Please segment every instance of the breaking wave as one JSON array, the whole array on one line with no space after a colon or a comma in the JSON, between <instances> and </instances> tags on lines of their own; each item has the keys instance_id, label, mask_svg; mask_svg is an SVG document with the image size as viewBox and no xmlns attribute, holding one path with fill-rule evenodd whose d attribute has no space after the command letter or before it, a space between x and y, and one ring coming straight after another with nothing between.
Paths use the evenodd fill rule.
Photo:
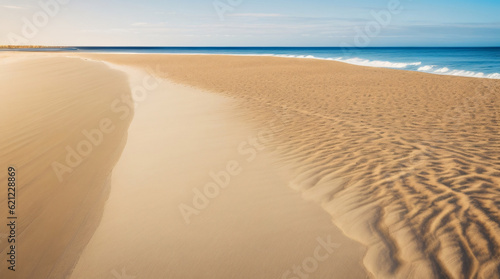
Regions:
<instances>
[{"instance_id":1,"label":"breaking wave","mask_svg":"<svg viewBox=\"0 0 500 279\"><path fill-rule=\"evenodd\" d=\"M414 71L417 71L435 74L459 76L479 78L500 79L500 73L496 73L486 74L482 72L477 72L458 69L451 69L447 67L439 67L435 65L422 65L422 62L412 62L408 63L400 62L392 62L388 61L370 60L356 57L354 58L348 58L344 59L343 57L333 58L324 58L316 57L312 55L272 55L272 56L292 58L318 59L323 60L332 60L346 63L355 65L372 67L387 68L402 69Z\"/></svg>"}]
</instances>

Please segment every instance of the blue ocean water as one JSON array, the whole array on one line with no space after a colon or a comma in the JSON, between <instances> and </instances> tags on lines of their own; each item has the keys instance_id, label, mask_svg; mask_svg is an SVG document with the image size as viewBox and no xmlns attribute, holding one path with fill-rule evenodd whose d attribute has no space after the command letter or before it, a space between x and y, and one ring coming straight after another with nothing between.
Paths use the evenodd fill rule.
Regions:
<instances>
[{"instance_id":1,"label":"blue ocean water","mask_svg":"<svg viewBox=\"0 0 500 279\"><path fill-rule=\"evenodd\" d=\"M281 56L288 57L325 59L365 66L392 68L438 74L500 79L500 47L378 47L356 48L328 47L73 47L62 49L34 49L38 51L55 51L100 52L129 53L157 53L212 54L253 55Z\"/></svg>"}]
</instances>

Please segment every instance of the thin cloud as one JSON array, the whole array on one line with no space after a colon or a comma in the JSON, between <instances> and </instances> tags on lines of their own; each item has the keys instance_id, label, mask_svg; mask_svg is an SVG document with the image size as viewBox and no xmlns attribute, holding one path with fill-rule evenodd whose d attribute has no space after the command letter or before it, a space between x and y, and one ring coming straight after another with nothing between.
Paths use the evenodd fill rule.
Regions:
<instances>
[{"instance_id":1,"label":"thin cloud","mask_svg":"<svg viewBox=\"0 0 500 279\"><path fill-rule=\"evenodd\" d=\"M285 15L272 13L236 13L234 14L229 15L232 16L249 17L285 17Z\"/></svg>"},{"instance_id":2,"label":"thin cloud","mask_svg":"<svg viewBox=\"0 0 500 279\"><path fill-rule=\"evenodd\" d=\"M166 25L166 23L164 22L154 23L140 22L136 22L132 24L131 25L131 26L138 27L161 27Z\"/></svg>"},{"instance_id":3,"label":"thin cloud","mask_svg":"<svg viewBox=\"0 0 500 279\"><path fill-rule=\"evenodd\" d=\"M7 9L26 9L25 7L19 6L5 5L0 6Z\"/></svg>"}]
</instances>

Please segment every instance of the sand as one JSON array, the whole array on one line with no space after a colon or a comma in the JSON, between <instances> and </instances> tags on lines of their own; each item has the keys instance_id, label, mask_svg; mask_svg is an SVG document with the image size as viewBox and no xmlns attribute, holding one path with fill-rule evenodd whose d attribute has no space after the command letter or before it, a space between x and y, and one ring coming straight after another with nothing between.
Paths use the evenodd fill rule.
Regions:
<instances>
[{"instance_id":1,"label":"sand","mask_svg":"<svg viewBox=\"0 0 500 279\"><path fill-rule=\"evenodd\" d=\"M288 116L285 128L267 145L280 159L280 164L292 168L294 177L288 185L302 193L303 197L318 202L332 217L333 221L345 234L368 248L363 263L374 278L500 278L500 254L500 137L498 121L500 83L496 80L443 76L403 71L355 66L332 61L267 57L214 56L194 55L88 55L96 59L103 59L121 64L141 66L160 64L168 79L228 96L240 101L240 118L261 128L279 111Z\"/></svg>"},{"instance_id":2,"label":"sand","mask_svg":"<svg viewBox=\"0 0 500 279\"><path fill-rule=\"evenodd\" d=\"M443 76L412 72L355 66L333 61L268 57L185 55L76 54L66 53L43 59L37 54L28 55L32 61L13 64L23 70L8 88L19 88L18 101L2 111L4 119L20 119L1 129L17 131L0 142L3 157L34 177L21 196L33 206L18 208L24 224L21 243L29 252L19 254L24 275L40 274L41 278L254 278L500 278L500 137L498 121L500 83L496 80ZM68 178L69 187L38 187L29 185L53 185L58 179L46 173L48 161L64 156L66 142L54 141L59 135L75 146L81 138L67 136L68 127L79 132L88 123L116 116L121 127L101 154L97 149ZM125 110L110 110L109 104L124 93L136 99L135 113L126 135L130 115L119 121ZM201 207L195 208L193 197L208 187L210 196ZM228 172L229 183L214 184L211 173ZM96 203L92 208L74 204L83 200ZM33 76L40 77L29 85L22 82ZM181 208L190 208L191 216L182 215ZM61 226L70 215L73 226ZM68 99L62 98L75 88L80 88ZM83 93L87 91L100 93L99 97ZM325 240L331 242L330 249L324 249ZM63 56L85 57L88 61ZM48 122L38 115L50 115ZM15 115L17 109L27 110ZM93 175L99 169L103 175ZM35 241L41 235L44 241Z\"/></svg>"},{"instance_id":3,"label":"sand","mask_svg":"<svg viewBox=\"0 0 500 279\"><path fill-rule=\"evenodd\" d=\"M330 240L333 244L324 261L311 264L310 274L316 278L329 278L334 274L346 274L346 278L367 278L361 260L366 248L344 236L331 222L329 215L313 203L307 202L286 185L290 176L287 171L278 167L266 150L250 145L260 132L234 119L236 104L234 100L169 82L161 79L157 86L152 86L145 97L138 100L127 143L120 160L113 171L111 192L100 225L80 258L71 278L114 278L118 275L135 276L139 278L281 278L286 272L310 257L314 257L314 251L319 244L317 239ZM208 199L208 203L195 214L183 217L178 207L182 205L193 207L194 189L204 192L205 185L214 181L209 172L229 174L226 166L232 162L238 165L224 187L218 187ZM129 70L132 88L140 88L144 77L150 77L150 72ZM238 152L240 144L247 151L253 151L255 155ZM294 278L291 274L284 278Z\"/></svg>"},{"instance_id":4,"label":"sand","mask_svg":"<svg viewBox=\"0 0 500 279\"><path fill-rule=\"evenodd\" d=\"M80 59L49 57L42 55L13 55L0 63L0 78L2 101L0 105L0 129L2 136L0 140L0 181L5 182L0 199L2 225L7 219L7 168L12 165L17 169L16 226L16 272L7 269L7 254L12 243L8 243L8 227L4 224L0 229L0 278L65 278L69 275L77 259L99 223L105 201L109 192L109 176L125 143L127 130L132 114L123 120L110 110L109 103L124 94L130 94L127 78L123 73L112 70L102 63L91 62ZM87 137L81 132L99 130L102 119L109 119L115 127L112 132L103 134L102 139L90 145L91 150L86 149ZM71 167L65 162L70 153L80 149L86 154L80 158L70 157L73 163ZM60 173L60 180L52 165L57 162Z\"/></svg>"},{"instance_id":5,"label":"sand","mask_svg":"<svg viewBox=\"0 0 500 279\"><path fill-rule=\"evenodd\" d=\"M12 278L294 278L293 272L327 279L333 274L345 274L347 278L364 278L368 276L362 264L365 247L348 238L332 223L328 214L315 204L304 200L287 185L290 178L289 169L276 164L276 158L255 140L263 130L238 119L238 101L156 79L146 71L118 68L98 62L54 54L22 54L9 57L8 70L18 74L8 86L20 100L5 114L6 119L15 119L15 110L23 109L27 127L22 129L13 125L18 137L28 137L28 144L39 150L41 157L36 157L22 149L7 158L6 165L13 161L20 173L29 171L40 179L26 184L20 179L20 221L28 222L28 230L21 226L19 230L18 264L15 276L2 269L2 275ZM91 130L105 116L125 129L109 138L110 149L105 149L103 144L94 149L82 164L73 168L73 172L63 174L64 181L59 183L54 172L46 172L53 160L65 162L66 146L77 146L82 141L81 130ZM197 214L188 216L189 225L179 209L180 204L193 206L194 191L214 180L209 173L229 170L241 172L231 176L230 183ZM132 113L126 114L127 95L136 98L134 117L126 133ZM28 110L39 110L39 115L54 115L29 124L35 116L29 115ZM76 133L69 141L58 142L55 136L68 137L68 130ZM30 137L36 131L47 135L47 143L38 136ZM4 151L14 140L5 138ZM105 169L105 175L95 175L100 169ZM115 151L118 157L104 158ZM26 79L36 80L26 87ZM58 197L50 204L50 195ZM23 207L31 203L39 207ZM30 163L18 163L23 158ZM42 216L37 215L46 211L50 212Z\"/></svg>"}]
</instances>

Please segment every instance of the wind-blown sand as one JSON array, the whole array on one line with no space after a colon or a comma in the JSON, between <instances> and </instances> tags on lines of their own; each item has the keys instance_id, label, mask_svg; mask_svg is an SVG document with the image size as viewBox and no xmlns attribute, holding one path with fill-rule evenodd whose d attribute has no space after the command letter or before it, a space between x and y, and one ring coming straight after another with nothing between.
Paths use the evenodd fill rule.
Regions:
<instances>
[{"instance_id":1,"label":"wind-blown sand","mask_svg":"<svg viewBox=\"0 0 500 279\"><path fill-rule=\"evenodd\" d=\"M309 264L305 275L315 278L500 278L500 176L499 81L445 76L356 66L330 61L268 57L197 55L57 54L50 59L44 54L32 54L32 61L9 65L9 72L19 75L7 86L19 94L6 95L13 100L4 104L2 119L18 119L1 126L3 131L16 131L0 141L2 165L17 164L23 204L19 206L20 230L19 268L27 277L40 274L39 278L57 278L70 275L75 278L301 278L292 274L294 266ZM106 146L99 146L60 186L49 166L55 160L64 160L66 145L75 146L81 139L81 129L90 129L103 117L111 117L119 126ZM180 205L193 206L194 189L202 190L211 180L210 171L219 172L225 169L239 172L189 219L188 225L179 210ZM117 97L124 102L130 95L137 100L137 108L126 137L130 114L122 121L118 118L125 111L108 107ZM313 265L319 237L334 243L324 260ZM60 57L77 56L145 69L150 72L113 66L112 70L98 62ZM103 208L109 174L123 147L123 153L113 170L109 198ZM169 78L155 87L156 76ZM38 77L27 85L25 77ZM4 196L0 208L6 208Z\"/></svg>"},{"instance_id":2,"label":"wind-blown sand","mask_svg":"<svg viewBox=\"0 0 500 279\"><path fill-rule=\"evenodd\" d=\"M294 168L294 178L290 185L303 193L304 197L318 202L332 216L334 223L340 227L346 235L368 247L363 263L375 278L500 278L500 186L499 80L454 77L385 69L361 67L329 61L267 57L211 56L197 55L87 55L94 58L130 65L162 65L169 79L227 95L241 101L241 118L260 127L274 117L276 109L288 115L285 128L268 146L274 148L282 164Z\"/></svg>"},{"instance_id":3,"label":"wind-blown sand","mask_svg":"<svg viewBox=\"0 0 500 279\"><path fill-rule=\"evenodd\" d=\"M8 59L6 67L16 77L6 76L9 107L5 106L4 120L24 119L3 129L16 131L11 138L5 138L1 151L8 155L2 164L18 167L19 201L18 258L16 273L9 273L4 264L0 273L7 278L292 278L294 273L329 278L332 274L348 278L366 278L367 274L362 264L365 247L348 238L331 223L330 216L313 203L305 201L287 185L290 178L289 170L276 163L276 159L256 140L264 130L239 119L238 101L155 79L147 72L121 68L112 70L100 62L86 61L57 54L17 54ZM63 175L64 180L59 182L51 164L55 161L65 163L66 146L77 148L84 138L81 131L95 129L103 118L110 118L117 127L101 145L95 146L82 163ZM209 200L209 205L189 217L188 225L179 210L181 203L191 207L195 188L200 190L213 179L208 172L226 170L229 163L233 164L230 184ZM126 133L132 114L127 108L130 97L145 92L137 103L137 109L130 127ZM9 145L19 146L15 153L9 154ZM27 181L23 173L29 173L37 180ZM119 156L119 160L110 176L110 172ZM6 243L2 241L3 256Z\"/></svg>"},{"instance_id":4,"label":"wind-blown sand","mask_svg":"<svg viewBox=\"0 0 500 279\"><path fill-rule=\"evenodd\" d=\"M333 243L330 251L320 249L320 256L326 258L321 262L312 263L310 272L301 271L317 278L329 278L333 275L345 278L367 278L362 263L364 247L345 237L331 222L328 214L312 203L305 201L286 185L290 177L287 171L278 167L265 149L260 150L259 131L233 118L238 104L231 99L161 80L154 81L148 72L125 69L131 78L131 88L140 90L146 77L152 85L143 98L138 98L136 111L129 132L128 141L121 158L113 171L111 192L100 224L77 264L71 278L116 278L122 276L141 278L275 278L293 278L292 269L314 254L317 247L321 247L317 239ZM209 192L214 193L207 205L194 215L187 215L188 224L178 208L182 204L193 207L194 190L204 191L205 185L213 181L210 172L219 173L226 170L229 162L236 162L239 172L231 176L226 186ZM256 148L252 146L253 139L257 140Z\"/></svg>"},{"instance_id":5,"label":"wind-blown sand","mask_svg":"<svg viewBox=\"0 0 500 279\"><path fill-rule=\"evenodd\" d=\"M0 62L1 103L0 114L0 159L2 190L0 197L0 215L3 224L0 229L0 278L64 278L69 275L77 259L98 225L109 190L109 176L125 143L127 130L132 114L122 121L111 111L109 103L123 95L131 95L125 74L110 69L102 63L90 62L79 59L48 57L44 55L12 54L9 58ZM7 254L12 243L8 243L7 218L7 169L11 165L17 169L16 213L16 272L8 270ZM90 132L98 128L102 119L109 119L115 127L113 131L105 134L99 144L91 146L92 151L81 159L70 157L74 164L71 168L66 163L68 149L86 151L84 131ZM61 182L52 167L56 161L72 171L61 173Z\"/></svg>"}]
</instances>

